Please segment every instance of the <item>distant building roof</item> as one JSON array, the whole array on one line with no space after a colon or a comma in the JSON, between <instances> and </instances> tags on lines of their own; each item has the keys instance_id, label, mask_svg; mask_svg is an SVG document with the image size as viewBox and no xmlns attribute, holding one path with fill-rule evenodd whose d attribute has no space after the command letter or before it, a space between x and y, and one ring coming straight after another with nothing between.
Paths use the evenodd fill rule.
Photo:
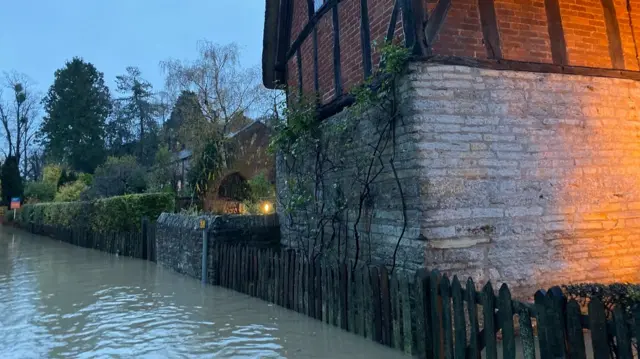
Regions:
<instances>
[{"instance_id":1,"label":"distant building roof","mask_svg":"<svg viewBox=\"0 0 640 359\"><path fill-rule=\"evenodd\" d=\"M225 137L228 138L233 138L242 133L256 126L262 126L266 127L266 125L260 121L253 120L252 122L239 130L235 132L227 134ZM187 149L183 149L175 154L175 162L182 161L188 159L193 155L192 151Z\"/></svg>"},{"instance_id":2,"label":"distant building roof","mask_svg":"<svg viewBox=\"0 0 640 359\"><path fill-rule=\"evenodd\" d=\"M189 158L192 154L192 152L191 150L183 149L177 153L177 159L182 160Z\"/></svg>"},{"instance_id":3,"label":"distant building roof","mask_svg":"<svg viewBox=\"0 0 640 359\"><path fill-rule=\"evenodd\" d=\"M266 126L265 124L259 121L253 120L251 123L237 131L232 133L227 134L225 137L228 138L232 138L245 131L257 125L260 126Z\"/></svg>"}]
</instances>

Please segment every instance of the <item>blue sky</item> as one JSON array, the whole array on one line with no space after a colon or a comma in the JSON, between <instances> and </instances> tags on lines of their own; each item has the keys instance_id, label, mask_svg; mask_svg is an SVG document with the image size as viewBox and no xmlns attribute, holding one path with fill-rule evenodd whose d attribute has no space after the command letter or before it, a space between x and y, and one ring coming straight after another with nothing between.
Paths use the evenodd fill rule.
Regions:
<instances>
[{"instance_id":1,"label":"blue sky","mask_svg":"<svg viewBox=\"0 0 640 359\"><path fill-rule=\"evenodd\" d=\"M151 82L156 90L162 90L163 76L158 66L160 61L168 58L191 59L197 56L196 44L201 39L223 44L236 42L242 50L242 63L246 66L260 65L261 58L264 6L264 0L26 0L20 1L0 0L0 72L15 70L31 77L37 84L38 89L45 92L53 81L54 71L63 66L65 61L75 56L79 56L92 63L104 74L108 85L115 91L115 76L124 73L127 66L138 66L146 79Z\"/></svg>"}]
</instances>

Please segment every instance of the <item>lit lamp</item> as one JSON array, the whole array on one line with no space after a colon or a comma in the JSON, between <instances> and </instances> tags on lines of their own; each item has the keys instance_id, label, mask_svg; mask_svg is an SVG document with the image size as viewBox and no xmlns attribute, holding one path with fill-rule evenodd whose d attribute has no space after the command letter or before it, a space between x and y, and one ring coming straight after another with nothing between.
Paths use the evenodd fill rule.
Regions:
<instances>
[{"instance_id":1,"label":"lit lamp","mask_svg":"<svg viewBox=\"0 0 640 359\"><path fill-rule=\"evenodd\" d=\"M271 212L272 208L272 204L268 202L263 202L262 206L261 204L261 209L264 214L269 214Z\"/></svg>"}]
</instances>

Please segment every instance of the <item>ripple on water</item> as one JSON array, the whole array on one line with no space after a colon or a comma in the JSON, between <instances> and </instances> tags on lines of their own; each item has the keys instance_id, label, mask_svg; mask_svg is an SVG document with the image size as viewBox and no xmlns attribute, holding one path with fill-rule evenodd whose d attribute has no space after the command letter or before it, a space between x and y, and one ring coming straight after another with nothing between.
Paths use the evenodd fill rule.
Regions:
<instances>
[{"instance_id":1,"label":"ripple on water","mask_svg":"<svg viewBox=\"0 0 640 359\"><path fill-rule=\"evenodd\" d=\"M202 287L196 280L182 276L148 262L113 256L51 240L0 228L0 314L0 351L4 358L132 358L342 358L365 357L369 359L403 357L398 353L292 312L222 288Z\"/></svg>"}]
</instances>

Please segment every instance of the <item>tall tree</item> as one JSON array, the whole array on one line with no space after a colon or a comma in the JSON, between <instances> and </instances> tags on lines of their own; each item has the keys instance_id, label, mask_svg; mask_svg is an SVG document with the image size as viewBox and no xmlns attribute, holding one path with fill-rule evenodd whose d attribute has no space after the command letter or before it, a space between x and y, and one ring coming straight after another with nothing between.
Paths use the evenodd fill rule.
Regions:
<instances>
[{"instance_id":1,"label":"tall tree","mask_svg":"<svg viewBox=\"0 0 640 359\"><path fill-rule=\"evenodd\" d=\"M104 135L106 119L112 109L109 90L104 81L103 73L98 71L93 64L86 62L80 58L76 57L66 63L65 67L56 71L54 82L43 101L46 113L41 128L42 140L48 153L51 157L68 163L73 170L92 173L95 169L104 159L105 152Z\"/></svg>"},{"instance_id":2,"label":"tall tree","mask_svg":"<svg viewBox=\"0 0 640 359\"><path fill-rule=\"evenodd\" d=\"M15 156L8 156L1 168L0 173L0 183L2 195L2 202L6 205L8 205L13 197L22 197L23 193L23 183L19 171L19 167L17 159Z\"/></svg>"},{"instance_id":3,"label":"tall tree","mask_svg":"<svg viewBox=\"0 0 640 359\"><path fill-rule=\"evenodd\" d=\"M162 62L161 66L166 74L166 87L176 93L186 90L191 91L195 94L206 125L206 134L210 137L214 135L221 139L234 129L236 121L246 121L245 114L255 114L264 109L267 104L269 95L261 84L259 70L255 68L243 68L239 60L240 54L238 46L234 44L222 46L210 42L204 41L199 43L199 57L195 61L187 62L172 59Z\"/></svg>"},{"instance_id":4,"label":"tall tree","mask_svg":"<svg viewBox=\"0 0 640 359\"><path fill-rule=\"evenodd\" d=\"M138 154L138 160L144 164L148 164L149 159L153 159L157 145L156 135L157 125L155 118L158 112L158 107L154 97L152 85L141 76L141 71L136 67L126 67L126 74L122 75L116 77L117 90L124 96L118 99L123 118L136 125L131 128L137 128Z\"/></svg>"},{"instance_id":5,"label":"tall tree","mask_svg":"<svg viewBox=\"0 0 640 359\"><path fill-rule=\"evenodd\" d=\"M107 151L110 157L111 156L119 157L127 155L135 155L137 146L136 137L134 133L134 125L125 110L123 102L116 100L113 103L113 110L106 123L105 140Z\"/></svg>"},{"instance_id":6,"label":"tall tree","mask_svg":"<svg viewBox=\"0 0 640 359\"><path fill-rule=\"evenodd\" d=\"M40 95L32 89L32 82L26 75L15 72L10 72L3 75L3 83L0 89L0 121L2 124L2 133L8 149L4 154L7 157L15 156L18 165L22 164L22 172L26 174L28 170L28 152L31 148L36 133L38 117L40 109L39 105L40 99ZM4 101L2 89L6 89L10 100Z\"/></svg>"},{"instance_id":7,"label":"tall tree","mask_svg":"<svg viewBox=\"0 0 640 359\"><path fill-rule=\"evenodd\" d=\"M184 89L179 95L168 119L165 123L164 130L166 143L170 150L180 150L183 145L193 150L200 148L207 138L212 135L212 127L205 117L200 107L196 93Z\"/></svg>"}]
</instances>

